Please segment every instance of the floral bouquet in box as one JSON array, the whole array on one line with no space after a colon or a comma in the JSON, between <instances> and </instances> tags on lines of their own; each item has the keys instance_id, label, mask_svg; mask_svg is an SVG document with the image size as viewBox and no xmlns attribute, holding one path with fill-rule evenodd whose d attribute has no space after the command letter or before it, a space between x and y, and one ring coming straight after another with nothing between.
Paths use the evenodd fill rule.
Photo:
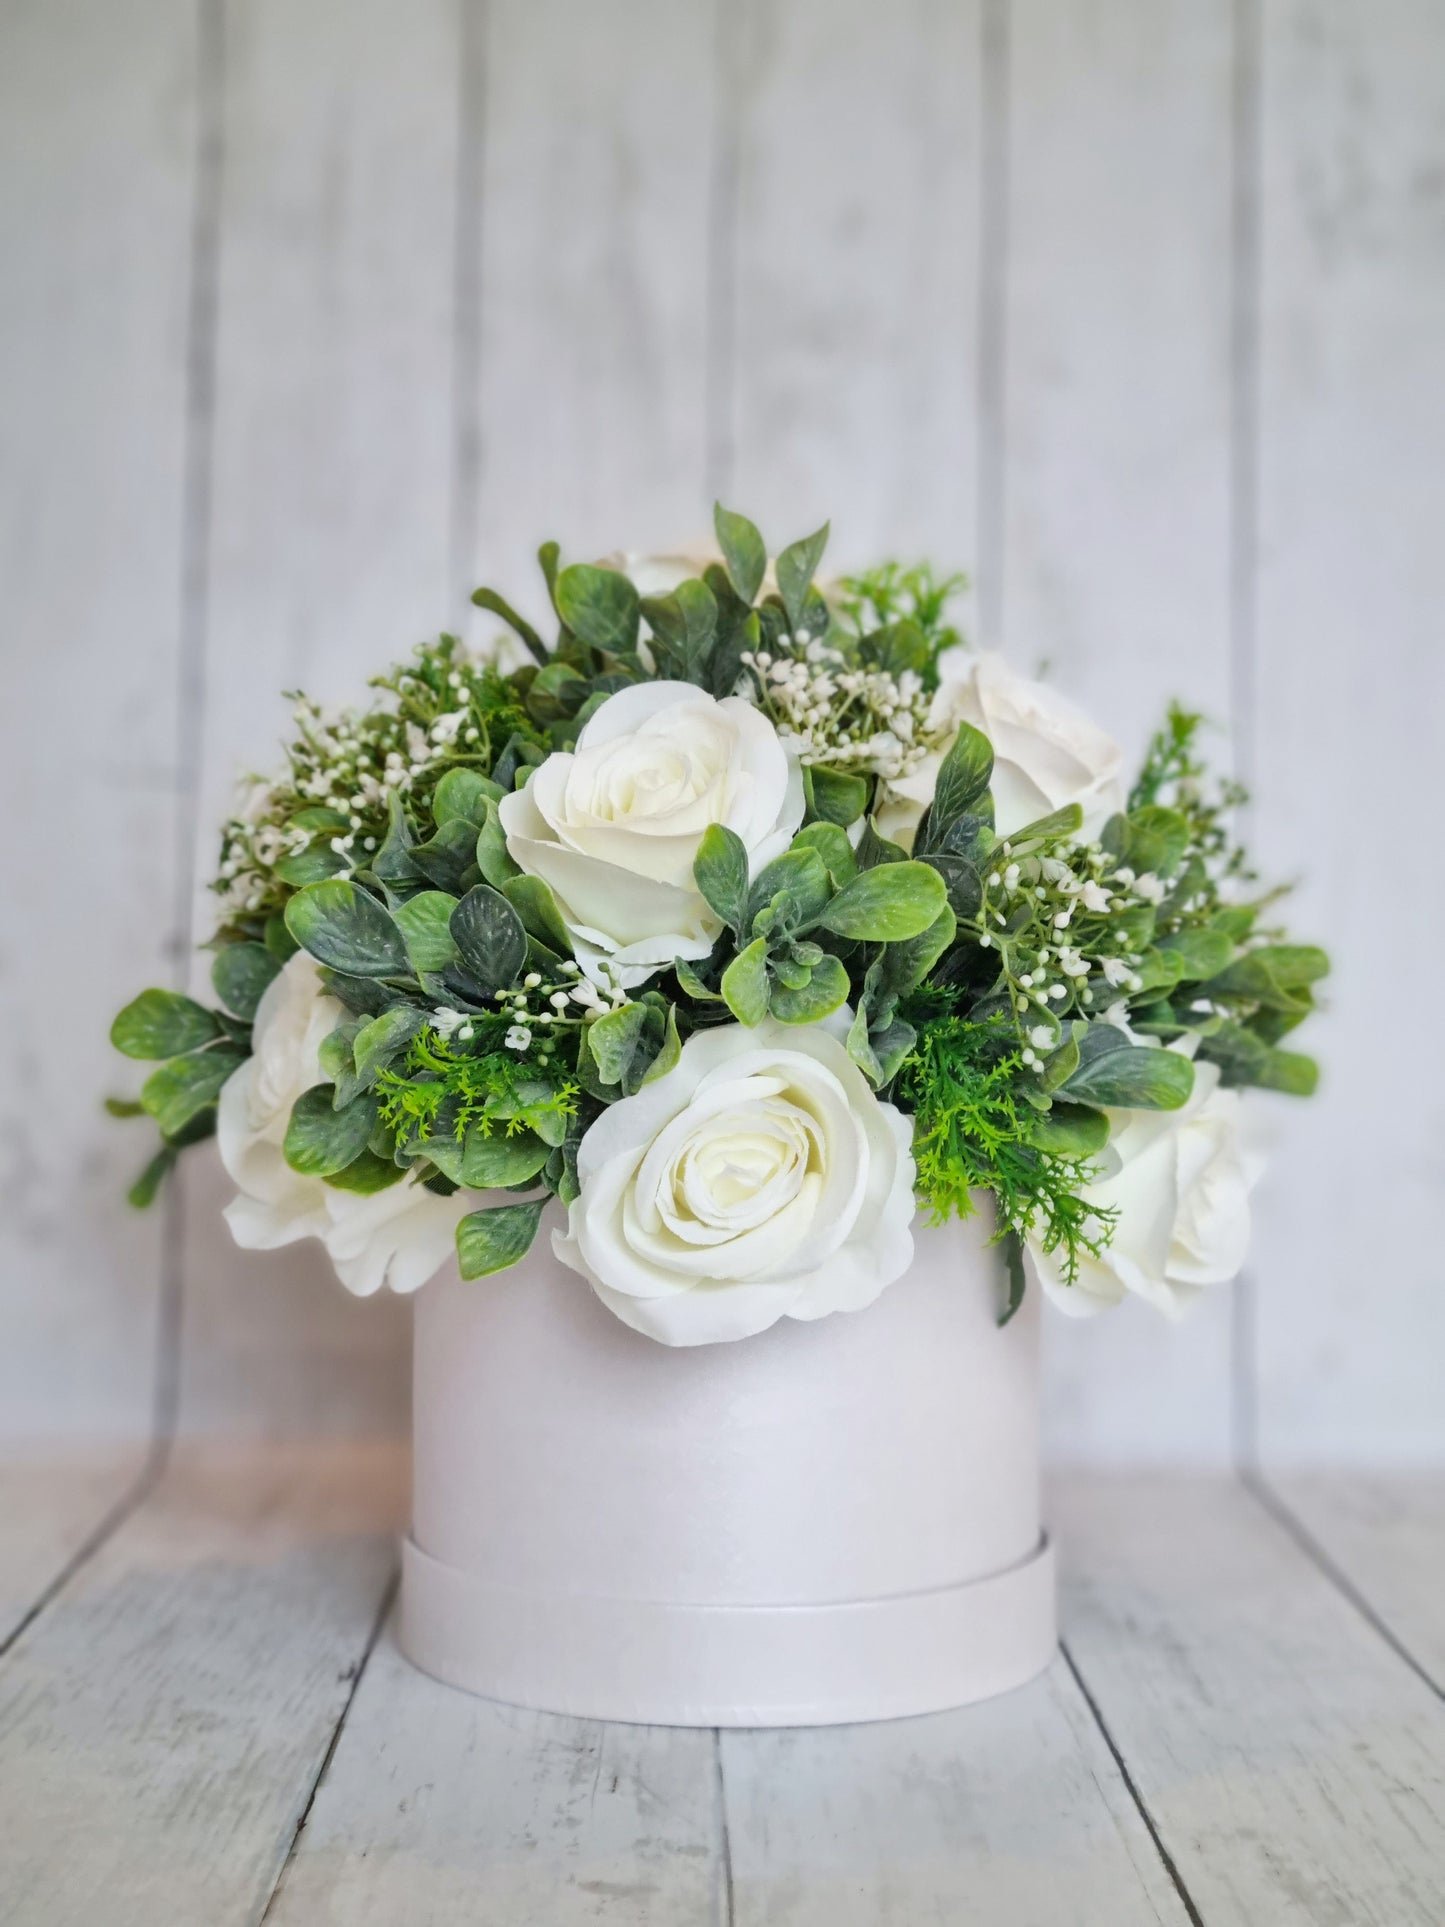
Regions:
<instances>
[{"instance_id":1,"label":"floral bouquet in box","mask_svg":"<svg viewBox=\"0 0 1445 1927\"><path fill-rule=\"evenodd\" d=\"M454 1253L464 1280L516 1264L556 1198L555 1253L624 1323L670 1347L709 1344L869 1305L910 1267L916 1221L972 1217L991 1197L1006 1319L1025 1293L1026 1259L1059 1306L1087 1313L1136 1293L1171 1313L1236 1273L1245 1249L1251 1167L1238 1126L1242 1087L1309 1093L1316 1067L1285 1042L1310 1010L1326 957L1282 937L1226 824L1237 790L1208 783L1197 754L1199 719L1174 710L1130 786L1116 745L1047 688L963 644L946 616L957 583L894 565L819 585L826 528L769 559L754 525L719 508L716 561L627 558L561 568L555 544L540 551L559 633L549 644L495 592L476 592L516 639L483 661L446 635L376 681L369 706L332 715L300 699L284 771L250 785L222 836L210 1009L172 990L146 990L114 1022L117 1049L159 1063L139 1094L163 1141L132 1194L145 1204L182 1148L213 1133L238 1194L226 1213L238 1242L259 1249L317 1236L353 1291L418 1288Z\"/></svg>"}]
</instances>

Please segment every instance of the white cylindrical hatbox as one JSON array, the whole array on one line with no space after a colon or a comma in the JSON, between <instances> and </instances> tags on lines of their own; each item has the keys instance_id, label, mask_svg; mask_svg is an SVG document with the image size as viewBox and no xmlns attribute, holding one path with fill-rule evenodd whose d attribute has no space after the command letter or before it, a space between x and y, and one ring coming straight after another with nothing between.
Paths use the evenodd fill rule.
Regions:
<instances>
[{"instance_id":1,"label":"white cylindrical hatbox","mask_svg":"<svg viewBox=\"0 0 1445 1927\"><path fill-rule=\"evenodd\" d=\"M914 1265L869 1308L805 1323L788 1320L740 1342L670 1350L619 1323L578 1275L553 1259L546 1220L530 1255L507 1273L466 1284L451 1267L416 1298L414 1524L405 1550L400 1639L407 1656L437 1678L500 1700L581 1716L680 1725L793 1725L878 1719L954 1706L1020 1685L1048 1664L1056 1642L1053 1558L1039 1526L1038 1293L1001 1329L1002 1262L978 1223L916 1229Z\"/></svg>"}]
</instances>

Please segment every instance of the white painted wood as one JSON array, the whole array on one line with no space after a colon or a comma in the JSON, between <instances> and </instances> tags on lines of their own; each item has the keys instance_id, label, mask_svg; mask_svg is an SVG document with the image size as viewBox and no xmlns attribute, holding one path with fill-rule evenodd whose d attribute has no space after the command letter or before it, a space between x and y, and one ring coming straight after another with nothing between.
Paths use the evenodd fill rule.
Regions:
<instances>
[{"instance_id":1,"label":"white painted wood","mask_svg":"<svg viewBox=\"0 0 1445 1927\"><path fill-rule=\"evenodd\" d=\"M194 158L195 8L178 0L66 1L5 9L0 25L0 577L4 582L5 698L0 708L0 765L10 821L0 1052L8 1069L0 1093L0 1428L8 1437L143 1434L150 1420L160 1258L160 1219L131 1213L123 1194L155 1144L149 1125L119 1127L100 1111L103 1091L132 1091L141 1081L106 1041L111 1012L146 983L168 978L172 913L188 249Z\"/></svg>"},{"instance_id":2,"label":"white painted wood","mask_svg":"<svg viewBox=\"0 0 1445 1927\"><path fill-rule=\"evenodd\" d=\"M1021 0L1010 8L1002 592L1001 646L1030 673L1039 667L1124 745L1131 769L1174 695L1225 723L1229 716L1229 375L1230 9L1225 0L1092 0L1063 10L1045 0ZM1088 1324L1051 1318L1046 1334L1047 1442L1055 1456L1082 1461L1228 1459L1230 1299L1220 1291L1177 1328L1140 1304ZM1227 765L1228 741L1221 733L1215 751Z\"/></svg>"},{"instance_id":3,"label":"white painted wood","mask_svg":"<svg viewBox=\"0 0 1445 1927\"><path fill-rule=\"evenodd\" d=\"M1268 1486L1416 1661L1445 1693L1445 1479L1437 1472L1361 1475L1335 1471L1269 1476Z\"/></svg>"},{"instance_id":4,"label":"white painted wood","mask_svg":"<svg viewBox=\"0 0 1445 1927\"><path fill-rule=\"evenodd\" d=\"M533 1922L559 1927L608 1922L620 1927L701 1927L720 1919L721 1846L714 1736L709 1731L612 1725L566 1719L499 1705L438 1684L409 1666L388 1631L369 1663L338 1746L267 1919L277 1927L309 1927L318 1920L346 1921L349 1927L432 1927Z\"/></svg>"},{"instance_id":5,"label":"white painted wood","mask_svg":"<svg viewBox=\"0 0 1445 1927\"><path fill-rule=\"evenodd\" d=\"M194 1921L217 1927L256 1921L280 1871L372 1631L395 1562L394 1530L405 1505L397 1454L358 1454L251 1455L242 1461L191 1460L179 1465L0 1660L0 1892L12 1927L65 1927L104 1920L111 1927Z\"/></svg>"},{"instance_id":6,"label":"white painted wood","mask_svg":"<svg viewBox=\"0 0 1445 1927\"><path fill-rule=\"evenodd\" d=\"M711 8L665 0L627 0L605 7L579 7L570 0L492 0L488 8L482 124L482 197L463 245L479 249L479 336L469 345L479 415L474 527L460 531L468 589L483 580L538 616L548 607L534 553L543 539L558 539L568 560L584 560L621 548L665 551L711 530L704 490L709 160L713 59ZM487 617L477 633L494 634L500 625Z\"/></svg>"},{"instance_id":7,"label":"white painted wood","mask_svg":"<svg viewBox=\"0 0 1445 1927\"><path fill-rule=\"evenodd\" d=\"M201 882L213 873L216 831L240 771L272 767L289 721L281 690L300 687L328 702L364 699L366 679L457 616L446 600L451 468L451 361L458 34L452 1L248 4L227 8L225 164L203 798L198 857ZM390 1298L362 1306L346 1298L314 1243L262 1257L236 1251L217 1213L229 1190L209 1149L189 1170L183 1425L193 1429L299 1432L404 1430L407 1420L408 1308ZM197 940L213 925L210 897L198 892Z\"/></svg>"},{"instance_id":8,"label":"white painted wood","mask_svg":"<svg viewBox=\"0 0 1445 1927\"><path fill-rule=\"evenodd\" d=\"M908 0L883 8L864 0L753 0L728 13L722 51L729 77L735 160L730 277L720 297L735 351L720 398L718 486L731 504L756 518L774 549L833 518L829 564L857 565L893 552L930 556L945 568L971 567L974 536L979 162L979 9L973 0Z\"/></svg>"},{"instance_id":9,"label":"white painted wood","mask_svg":"<svg viewBox=\"0 0 1445 1927\"><path fill-rule=\"evenodd\" d=\"M1339 1923L1357 1927L1431 1927L1445 1916L1445 1723L1438 1699L1259 1503L1234 1481L1129 1478L1066 1482L1057 1511L1065 1576L1064 1638L1200 1915L1213 1927Z\"/></svg>"},{"instance_id":10,"label":"white painted wood","mask_svg":"<svg viewBox=\"0 0 1445 1927\"><path fill-rule=\"evenodd\" d=\"M1314 1106L1280 1106L1280 1152L1258 1244L1260 1449L1264 1460L1397 1461L1445 1456L1438 1362L1445 1347L1445 1297L1440 1288L1440 1110L1423 1045L1401 1040L1399 996L1412 968L1433 969L1445 931L1432 851L1402 866L1381 851L1389 826L1426 821L1437 791L1445 664L1439 645L1439 545L1445 502L1445 17L1429 0L1385 0L1365 11L1324 0L1289 0L1265 9L1257 796L1257 842L1272 867L1308 878L1289 914L1294 927L1327 941L1335 960L1328 1017L1302 1034L1326 1065L1322 1095Z\"/></svg>"},{"instance_id":11,"label":"white painted wood","mask_svg":"<svg viewBox=\"0 0 1445 1927\"><path fill-rule=\"evenodd\" d=\"M25 1617L135 1489L145 1456L139 1447L122 1445L91 1455L0 1463L0 1647L7 1642Z\"/></svg>"},{"instance_id":12,"label":"white painted wood","mask_svg":"<svg viewBox=\"0 0 1445 1927\"><path fill-rule=\"evenodd\" d=\"M1062 1659L1044 1677L1019 1691L961 1711L867 1727L722 1734L721 1753L736 1927L916 1927L922 1922L1007 1922L1009 1927L1131 1927L1131 1923L1183 1923L1187 1917L1103 1738Z\"/></svg>"}]
</instances>

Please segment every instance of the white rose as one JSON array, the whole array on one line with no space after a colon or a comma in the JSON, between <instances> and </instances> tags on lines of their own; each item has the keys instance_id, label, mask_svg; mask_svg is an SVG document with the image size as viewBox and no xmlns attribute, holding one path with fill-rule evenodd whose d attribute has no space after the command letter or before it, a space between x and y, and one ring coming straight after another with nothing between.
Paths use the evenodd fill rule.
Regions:
<instances>
[{"instance_id":1,"label":"white rose","mask_svg":"<svg viewBox=\"0 0 1445 1927\"><path fill-rule=\"evenodd\" d=\"M693 861L706 828L721 822L742 838L754 873L786 849L803 816L802 770L783 748L771 724L750 703L738 698L715 699L689 684L661 680L628 688L608 698L581 730L575 751L551 754L499 808L508 850L517 865L549 884L582 958L609 957L625 985L637 984L674 959L707 957L721 927L693 882Z\"/></svg>"},{"instance_id":2,"label":"white rose","mask_svg":"<svg viewBox=\"0 0 1445 1927\"><path fill-rule=\"evenodd\" d=\"M1250 1236L1249 1194L1260 1171L1241 1138L1239 1093L1220 1088L1217 1066L1197 1063L1192 1098L1179 1110L1111 1112L1113 1131L1104 1157L1105 1175L1080 1193L1089 1203L1118 1209L1112 1237L1099 1260L1082 1258L1075 1285L1065 1284L1057 1252L1049 1257L1031 1243L1029 1254L1045 1291L1067 1313L1086 1316L1117 1303L1130 1291L1178 1318L1204 1287L1231 1282L1243 1263Z\"/></svg>"},{"instance_id":3,"label":"white rose","mask_svg":"<svg viewBox=\"0 0 1445 1927\"><path fill-rule=\"evenodd\" d=\"M939 657L940 683L931 706L929 732L949 731L949 740L910 774L888 783L877 819L881 835L910 848L923 810L932 801L939 769L958 724L968 722L988 737L995 754L992 788L997 830L1002 837L1075 801L1083 808L1083 838L1093 840L1109 816L1125 808L1121 748L1049 686L1020 677L997 652L983 652L973 657L956 648Z\"/></svg>"},{"instance_id":4,"label":"white rose","mask_svg":"<svg viewBox=\"0 0 1445 1927\"><path fill-rule=\"evenodd\" d=\"M770 1020L753 1029L731 1025L695 1034L670 1072L607 1110L583 1136L578 1156L579 1196L570 1207L567 1231L553 1233L557 1256L589 1279L600 1298L625 1324L669 1346L687 1346L739 1339L762 1331L785 1316L805 1320L869 1305L912 1261L913 1173L910 1121L876 1097L843 1046L847 1017L822 1025L792 1027Z\"/></svg>"},{"instance_id":5,"label":"white rose","mask_svg":"<svg viewBox=\"0 0 1445 1927\"><path fill-rule=\"evenodd\" d=\"M306 952L296 953L263 993L253 1025L253 1054L223 1086L218 1105L217 1134L221 1161L240 1192L223 1213L237 1243L245 1249L272 1249L313 1235L323 1240L344 1285L363 1296L387 1283L397 1291L412 1291L427 1280L452 1252L456 1222L476 1201L465 1193L442 1199L410 1177L370 1196L345 1191L292 1170L282 1150L292 1107L299 1096L324 1079L319 1060L320 1044L346 1013L342 1005L322 990L318 966Z\"/></svg>"}]
</instances>

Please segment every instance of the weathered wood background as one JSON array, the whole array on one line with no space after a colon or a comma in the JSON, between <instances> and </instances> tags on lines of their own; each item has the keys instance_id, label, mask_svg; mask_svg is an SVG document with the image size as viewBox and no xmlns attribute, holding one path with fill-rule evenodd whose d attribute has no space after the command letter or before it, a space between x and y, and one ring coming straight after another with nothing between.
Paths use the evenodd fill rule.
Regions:
<instances>
[{"instance_id":1,"label":"weathered wood background","mask_svg":"<svg viewBox=\"0 0 1445 1927\"><path fill-rule=\"evenodd\" d=\"M1431 995L1442 927L1434 837L1444 676L1435 577L1445 506L1445 10L1413 0L677 0L0 0L0 542L9 877L1 949L6 1077L0 1083L0 1428L13 1438L143 1437L149 1430L388 1433L406 1424L406 1307L350 1302L309 1248L262 1259L232 1251L215 1214L224 1186L203 1156L164 1210L139 1219L120 1200L140 1142L98 1109L128 1078L104 1042L111 1009L150 980L180 979L204 925L213 828L236 768L270 761L284 724L283 686L344 699L374 666L462 614L475 580L529 586L536 541L555 534L573 556L691 538L720 492L782 541L831 514L839 560L922 550L975 571L971 630L1052 673L1136 749L1171 694L1208 709L1255 794L1251 831L1267 864L1306 879L1292 917L1336 954L1331 1013L1314 1028L1328 1083L1314 1107L1268 1106L1280 1135L1247 1283L1176 1330L1142 1313L1051 1332L1051 1440L1064 1458L1404 1460L1445 1455L1440 1082Z\"/></svg>"}]
</instances>

